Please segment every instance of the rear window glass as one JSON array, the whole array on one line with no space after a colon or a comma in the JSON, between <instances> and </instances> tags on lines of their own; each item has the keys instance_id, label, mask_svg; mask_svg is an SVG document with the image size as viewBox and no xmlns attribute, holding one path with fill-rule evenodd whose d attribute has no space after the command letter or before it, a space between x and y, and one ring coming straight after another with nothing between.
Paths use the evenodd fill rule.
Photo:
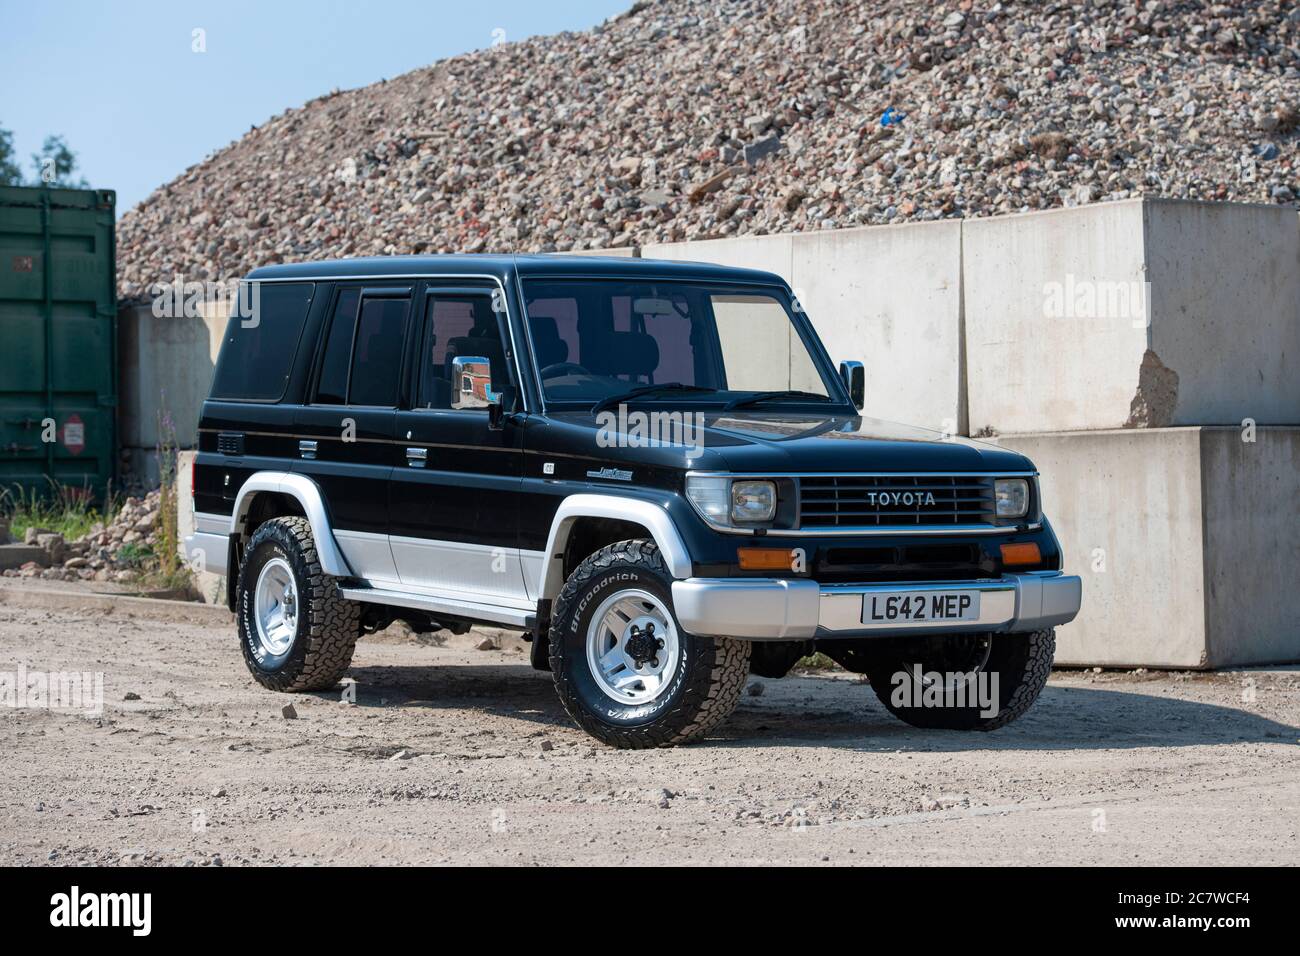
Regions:
<instances>
[{"instance_id":1,"label":"rear window glass","mask_svg":"<svg viewBox=\"0 0 1300 956\"><path fill-rule=\"evenodd\" d=\"M250 314L232 313L214 375L211 396L217 399L275 401L283 396L314 292L314 283L258 283L251 300L254 306Z\"/></svg>"},{"instance_id":2,"label":"rear window glass","mask_svg":"<svg viewBox=\"0 0 1300 956\"><path fill-rule=\"evenodd\" d=\"M358 322L353 355L349 401L351 405L374 406L394 406L396 402L405 321L409 299L403 298L365 299Z\"/></svg>"},{"instance_id":3,"label":"rear window glass","mask_svg":"<svg viewBox=\"0 0 1300 956\"><path fill-rule=\"evenodd\" d=\"M315 402L325 404L345 404L351 351L361 290L352 287L339 293L331 320L316 393Z\"/></svg>"}]
</instances>

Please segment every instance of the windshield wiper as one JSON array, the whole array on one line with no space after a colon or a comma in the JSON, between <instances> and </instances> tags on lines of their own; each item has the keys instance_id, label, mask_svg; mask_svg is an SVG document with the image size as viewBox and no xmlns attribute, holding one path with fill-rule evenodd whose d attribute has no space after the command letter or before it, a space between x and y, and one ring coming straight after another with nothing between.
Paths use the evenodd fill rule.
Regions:
<instances>
[{"instance_id":1,"label":"windshield wiper","mask_svg":"<svg viewBox=\"0 0 1300 956\"><path fill-rule=\"evenodd\" d=\"M727 411L768 401L787 399L805 399L826 402L832 401L829 396L800 390L783 390L779 391L768 391L739 397L730 401L725 405L723 410Z\"/></svg>"},{"instance_id":2,"label":"windshield wiper","mask_svg":"<svg viewBox=\"0 0 1300 956\"><path fill-rule=\"evenodd\" d=\"M662 391L693 392L716 392L718 389L696 385L690 385L679 382L662 383L646 385L601 399L592 406L592 414L596 414L602 411L639 397L646 396Z\"/></svg>"}]
</instances>

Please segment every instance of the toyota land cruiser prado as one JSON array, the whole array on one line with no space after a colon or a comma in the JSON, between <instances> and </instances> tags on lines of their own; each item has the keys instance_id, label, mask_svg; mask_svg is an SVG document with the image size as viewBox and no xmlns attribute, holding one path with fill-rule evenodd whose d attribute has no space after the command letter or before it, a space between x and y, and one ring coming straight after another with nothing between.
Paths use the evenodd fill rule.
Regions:
<instances>
[{"instance_id":1,"label":"toyota land cruiser prado","mask_svg":"<svg viewBox=\"0 0 1300 956\"><path fill-rule=\"evenodd\" d=\"M750 673L776 679L814 650L867 677L886 708L914 726L988 730L1008 723L1029 708L1048 678L1056 625L1071 621L1080 607L1080 579L1062 574L1061 550L1044 513L1033 463L997 446L863 417L863 366L832 363L784 281L769 273L701 264L553 256L443 256L366 259L271 266L249 274L252 307L232 315L202 420L194 477L196 532L185 544L208 570L226 574L244 660L259 683L281 692L331 688L347 673L358 636L401 619L420 632L485 624L524 631L534 668L550 670L565 710L592 735L619 748L670 745L704 734L727 718Z\"/></svg>"}]
</instances>

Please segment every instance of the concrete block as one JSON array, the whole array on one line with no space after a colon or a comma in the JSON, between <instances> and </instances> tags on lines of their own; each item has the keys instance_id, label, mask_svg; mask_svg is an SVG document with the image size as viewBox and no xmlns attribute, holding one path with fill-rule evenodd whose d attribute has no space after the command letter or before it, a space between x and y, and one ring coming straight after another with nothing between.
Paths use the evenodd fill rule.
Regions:
<instances>
[{"instance_id":1,"label":"concrete block","mask_svg":"<svg viewBox=\"0 0 1300 956\"><path fill-rule=\"evenodd\" d=\"M570 255L596 257L632 258L638 257L638 248L634 246L625 247L583 250L570 250L558 254L563 255Z\"/></svg>"},{"instance_id":2,"label":"concrete block","mask_svg":"<svg viewBox=\"0 0 1300 956\"><path fill-rule=\"evenodd\" d=\"M190 566L195 586L207 604L223 604L226 599L226 576L201 570L201 564L196 557L185 553L184 539L193 533L195 528L193 501L189 494L191 475L196 455L194 450L178 452L177 473L177 500L178 548L181 558Z\"/></svg>"},{"instance_id":3,"label":"concrete block","mask_svg":"<svg viewBox=\"0 0 1300 956\"><path fill-rule=\"evenodd\" d=\"M19 568L24 564L31 561L35 561L43 567L50 566L50 555L40 546L17 543L9 544L0 544L0 571Z\"/></svg>"},{"instance_id":4,"label":"concrete block","mask_svg":"<svg viewBox=\"0 0 1300 956\"><path fill-rule=\"evenodd\" d=\"M1147 276L1152 291L1149 347L1177 377L1177 395L1170 412L1170 424L1240 424L1245 417L1262 424L1300 424L1300 219L1291 208L1267 205L1160 200L1148 202L1145 207Z\"/></svg>"},{"instance_id":5,"label":"concrete block","mask_svg":"<svg viewBox=\"0 0 1300 956\"><path fill-rule=\"evenodd\" d=\"M865 369L867 415L932 428L951 434L967 434L964 384L962 380L962 335L961 222L951 221L803 233L792 236L792 286L836 365L846 359L862 361Z\"/></svg>"},{"instance_id":6,"label":"concrete block","mask_svg":"<svg viewBox=\"0 0 1300 956\"><path fill-rule=\"evenodd\" d=\"M1247 442L1240 427L1188 427L1010 435L996 441L1029 456L1040 470L1044 506L1065 552L1067 570L1083 577L1083 607L1077 620L1058 629L1057 662L1064 665L1199 668L1259 665L1300 661L1300 623L1288 599L1300 578L1300 427L1260 427Z\"/></svg>"},{"instance_id":7,"label":"concrete block","mask_svg":"<svg viewBox=\"0 0 1300 956\"><path fill-rule=\"evenodd\" d=\"M196 445L198 414L210 388L216 357L227 321L225 313L205 308L203 316L155 317L149 305L127 307L119 313L119 424L121 445L128 449L153 449L158 442L158 412L168 411L175 426L177 443L182 447Z\"/></svg>"},{"instance_id":8,"label":"concrete block","mask_svg":"<svg viewBox=\"0 0 1300 956\"><path fill-rule=\"evenodd\" d=\"M964 221L962 227L968 405L971 434L1118 428L1127 422L1147 344L1142 201L1132 201L1037 213Z\"/></svg>"},{"instance_id":9,"label":"concrete block","mask_svg":"<svg viewBox=\"0 0 1300 956\"><path fill-rule=\"evenodd\" d=\"M661 244L650 244L641 247L641 258L705 262L728 266L757 269L775 273L793 285L792 235L765 235Z\"/></svg>"},{"instance_id":10,"label":"concrete block","mask_svg":"<svg viewBox=\"0 0 1300 956\"><path fill-rule=\"evenodd\" d=\"M788 281L835 364L850 359L865 363L868 414L964 435L967 430L961 368L961 225L956 221L778 235L745 237L643 246L642 258L699 261L771 271Z\"/></svg>"},{"instance_id":11,"label":"concrete block","mask_svg":"<svg viewBox=\"0 0 1300 956\"><path fill-rule=\"evenodd\" d=\"M1003 433L1238 423L1248 418L1262 424L1300 424L1300 388L1295 388L1300 342L1300 228L1293 210L1269 206L1148 199L963 222L963 264L969 417L972 430Z\"/></svg>"}]
</instances>

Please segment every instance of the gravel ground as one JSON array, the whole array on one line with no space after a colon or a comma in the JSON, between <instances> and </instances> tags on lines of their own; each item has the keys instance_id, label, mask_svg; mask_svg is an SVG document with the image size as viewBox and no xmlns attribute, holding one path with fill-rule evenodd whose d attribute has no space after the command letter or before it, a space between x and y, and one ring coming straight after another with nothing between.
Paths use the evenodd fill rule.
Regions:
<instances>
[{"instance_id":1,"label":"gravel ground","mask_svg":"<svg viewBox=\"0 0 1300 956\"><path fill-rule=\"evenodd\" d=\"M392 630L363 641L354 659L355 705L333 693L289 696L263 691L245 673L231 626L166 623L117 611L47 610L0 603L0 671L102 670L105 710L99 718L35 709L0 710L0 864L374 864L378 863L1283 864L1300 860L1300 674L1293 669L1215 674L1058 672L1033 712L1009 728L987 735L915 731L893 720L858 680L841 673L753 681L735 714L711 740L672 750L629 753L602 748L568 723L547 676L529 670L524 644L507 638L500 649L478 650L485 634L473 633L436 647Z\"/></svg>"}]
</instances>

